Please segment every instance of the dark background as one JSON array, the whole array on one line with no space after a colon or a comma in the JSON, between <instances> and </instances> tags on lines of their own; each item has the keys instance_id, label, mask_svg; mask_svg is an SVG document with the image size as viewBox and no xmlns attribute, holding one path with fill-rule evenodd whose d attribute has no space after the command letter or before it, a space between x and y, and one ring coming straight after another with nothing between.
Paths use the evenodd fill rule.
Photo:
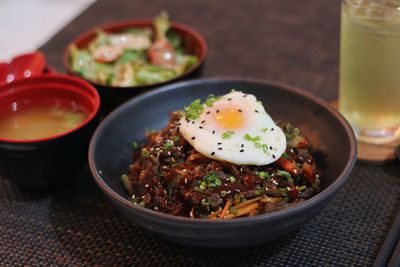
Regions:
<instances>
[{"instance_id":1,"label":"dark background","mask_svg":"<svg viewBox=\"0 0 400 267\"><path fill-rule=\"evenodd\" d=\"M105 200L95 186L88 171L84 171L68 185L49 193L23 191L0 177L0 266L26 265L33 266L125 265L136 266L351 266L368 266L372 264L388 232L400 205L400 168L394 165L374 166L358 163L344 188L334 200L320 215L295 232L270 243L255 247L230 250L213 250L185 247L156 238L122 217ZM300 87L327 100L334 100L337 96L337 89L340 1L292 0L235 1L223 0L204 0L174 1L148 0L122 1L100 0L58 34L41 49L45 54L49 63L62 72L62 51L80 33L99 24L119 20L142 17L154 17L161 10L167 10L173 19L192 26L203 34L208 43L209 51L202 77L231 76L254 77L287 83Z\"/></svg>"}]
</instances>

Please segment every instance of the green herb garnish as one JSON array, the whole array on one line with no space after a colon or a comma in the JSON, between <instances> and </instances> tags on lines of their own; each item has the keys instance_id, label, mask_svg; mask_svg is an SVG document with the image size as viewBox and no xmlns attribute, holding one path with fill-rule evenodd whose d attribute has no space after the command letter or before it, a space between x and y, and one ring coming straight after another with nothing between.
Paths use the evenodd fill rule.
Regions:
<instances>
[{"instance_id":1,"label":"green herb garnish","mask_svg":"<svg viewBox=\"0 0 400 267\"><path fill-rule=\"evenodd\" d=\"M172 136L171 138L174 142L178 142L179 141L179 137L177 136Z\"/></svg>"},{"instance_id":2,"label":"green herb garnish","mask_svg":"<svg viewBox=\"0 0 400 267\"><path fill-rule=\"evenodd\" d=\"M247 133L248 134L245 134L244 138L249 141L252 141L252 137Z\"/></svg>"},{"instance_id":3,"label":"green herb garnish","mask_svg":"<svg viewBox=\"0 0 400 267\"><path fill-rule=\"evenodd\" d=\"M215 102L221 98L220 96L216 96L212 94L210 94L207 98L205 102L205 105L208 107L212 107L214 103Z\"/></svg>"},{"instance_id":4,"label":"green herb garnish","mask_svg":"<svg viewBox=\"0 0 400 267\"><path fill-rule=\"evenodd\" d=\"M254 142L259 142L262 138L261 136L257 136L253 137L249 134L248 133L244 135L244 138L249 141Z\"/></svg>"},{"instance_id":5,"label":"green herb garnish","mask_svg":"<svg viewBox=\"0 0 400 267\"><path fill-rule=\"evenodd\" d=\"M254 143L255 147L258 148L264 147L263 146L263 144L259 143Z\"/></svg>"},{"instance_id":6,"label":"green herb garnish","mask_svg":"<svg viewBox=\"0 0 400 267\"><path fill-rule=\"evenodd\" d=\"M145 148L143 148L141 152L142 157L148 157L150 155L149 151Z\"/></svg>"},{"instance_id":7,"label":"green herb garnish","mask_svg":"<svg viewBox=\"0 0 400 267\"><path fill-rule=\"evenodd\" d=\"M203 180L207 182L207 187L212 188L218 187L221 186L222 183L220 179L213 173L210 173L206 175Z\"/></svg>"},{"instance_id":8,"label":"green herb garnish","mask_svg":"<svg viewBox=\"0 0 400 267\"><path fill-rule=\"evenodd\" d=\"M285 134L288 139L292 139L293 138L299 134L299 129L294 127L294 126L289 123L285 126L284 130L283 128Z\"/></svg>"},{"instance_id":9,"label":"green herb garnish","mask_svg":"<svg viewBox=\"0 0 400 267\"><path fill-rule=\"evenodd\" d=\"M259 171L261 172L258 172L258 176L260 176L262 178L266 179L270 179L271 177L269 174L269 173L263 171Z\"/></svg>"},{"instance_id":10,"label":"green herb garnish","mask_svg":"<svg viewBox=\"0 0 400 267\"><path fill-rule=\"evenodd\" d=\"M133 141L132 144L131 143L133 149L136 150L139 146L138 142L137 141Z\"/></svg>"},{"instance_id":11,"label":"green herb garnish","mask_svg":"<svg viewBox=\"0 0 400 267\"><path fill-rule=\"evenodd\" d=\"M195 120L200 117L200 116L204 109L204 107L201 103L201 101L200 99L196 99L188 105L189 106L184 107L184 109L186 113L186 118L190 120Z\"/></svg>"},{"instance_id":12,"label":"green herb garnish","mask_svg":"<svg viewBox=\"0 0 400 267\"><path fill-rule=\"evenodd\" d=\"M169 141L166 141L163 145L163 149L166 150L168 150L173 146L173 142Z\"/></svg>"},{"instance_id":13,"label":"green herb garnish","mask_svg":"<svg viewBox=\"0 0 400 267\"><path fill-rule=\"evenodd\" d=\"M213 173L211 172L204 177L202 181L199 181L199 189L204 190L208 189L209 188L213 188L220 187L222 184L221 180Z\"/></svg>"},{"instance_id":14,"label":"green herb garnish","mask_svg":"<svg viewBox=\"0 0 400 267\"><path fill-rule=\"evenodd\" d=\"M205 199L202 199L201 203L203 204L201 205L208 206L209 206L211 202L209 198L204 198Z\"/></svg>"},{"instance_id":15,"label":"green herb garnish","mask_svg":"<svg viewBox=\"0 0 400 267\"><path fill-rule=\"evenodd\" d=\"M261 131L264 132L268 131L268 128L262 128Z\"/></svg>"},{"instance_id":16,"label":"green herb garnish","mask_svg":"<svg viewBox=\"0 0 400 267\"><path fill-rule=\"evenodd\" d=\"M277 170L277 175L281 176L286 178L289 183L292 184L294 183L293 179L290 174L290 173L284 170Z\"/></svg>"},{"instance_id":17,"label":"green herb garnish","mask_svg":"<svg viewBox=\"0 0 400 267\"><path fill-rule=\"evenodd\" d=\"M291 159L289 155L287 153L283 153L282 156L283 157L287 159Z\"/></svg>"},{"instance_id":18,"label":"green herb garnish","mask_svg":"<svg viewBox=\"0 0 400 267\"><path fill-rule=\"evenodd\" d=\"M204 181L200 183L199 188L199 189L204 190L208 189L206 188L208 187L206 182Z\"/></svg>"},{"instance_id":19,"label":"green herb garnish","mask_svg":"<svg viewBox=\"0 0 400 267\"><path fill-rule=\"evenodd\" d=\"M224 132L222 135L223 140L224 139L228 139L232 137L231 136L234 134L234 131L226 131L228 132Z\"/></svg>"},{"instance_id":20,"label":"green herb garnish","mask_svg":"<svg viewBox=\"0 0 400 267\"><path fill-rule=\"evenodd\" d=\"M252 142L257 142L261 140L262 139L261 136L256 136L252 138Z\"/></svg>"},{"instance_id":21,"label":"green herb garnish","mask_svg":"<svg viewBox=\"0 0 400 267\"><path fill-rule=\"evenodd\" d=\"M265 144L262 145L263 149L263 152L266 153L268 152L268 146Z\"/></svg>"},{"instance_id":22,"label":"green herb garnish","mask_svg":"<svg viewBox=\"0 0 400 267\"><path fill-rule=\"evenodd\" d=\"M229 181L233 183L234 181L235 183L235 177L234 176L230 176L228 179Z\"/></svg>"}]
</instances>

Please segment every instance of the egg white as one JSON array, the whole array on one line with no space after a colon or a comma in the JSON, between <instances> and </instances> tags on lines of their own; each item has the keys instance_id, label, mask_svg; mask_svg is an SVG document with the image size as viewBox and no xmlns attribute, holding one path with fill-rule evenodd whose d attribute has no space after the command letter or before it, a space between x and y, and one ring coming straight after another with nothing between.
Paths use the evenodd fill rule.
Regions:
<instances>
[{"instance_id":1,"label":"egg white","mask_svg":"<svg viewBox=\"0 0 400 267\"><path fill-rule=\"evenodd\" d=\"M286 138L284 132L276 125L272 119L266 112L261 102L258 102L255 96L250 94L246 94L236 91L225 95L213 103L211 107L204 105L204 109L200 116L195 120L189 120L183 116L180 121L180 132L187 141L200 153L206 157L239 165L254 165L258 166L270 164L278 159L284 152L286 148ZM215 121L215 117L220 110L226 108L233 108L239 110L245 120L239 129L230 130L223 127ZM233 131L229 138L224 138L224 133ZM253 142L254 138L259 140ZM253 140L248 140L250 136Z\"/></svg>"}]
</instances>

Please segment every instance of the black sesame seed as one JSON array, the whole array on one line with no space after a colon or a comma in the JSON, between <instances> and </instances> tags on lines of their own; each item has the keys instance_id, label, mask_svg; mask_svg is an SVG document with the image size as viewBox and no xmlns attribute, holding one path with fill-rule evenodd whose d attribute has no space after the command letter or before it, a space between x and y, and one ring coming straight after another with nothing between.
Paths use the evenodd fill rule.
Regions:
<instances>
[{"instance_id":1,"label":"black sesame seed","mask_svg":"<svg viewBox=\"0 0 400 267\"><path fill-rule=\"evenodd\" d=\"M192 124L195 124L194 120L193 122L192 120Z\"/></svg>"},{"instance_id":2,"label":"black sesame seed","mask_svg":"<svg viewBox=\"0 0 400 267\"><path fill-rule=\"evenodd\" d=\"M212 134L215 134L215 130L214 131L213 129Z\"/></svg>"},{"instance_id":3,"label":"black sesame seed","mask_svg":"<svg viewBox=\"0 0 400 267\"><path fill-rule=\"evenodd\" d=\"M246 94L244 95L243 96L243 97L247 97L247 94Z\"/></svg>"},{"instance_id":4,"label":"black sesame seed","mask_svg":"<svg viewBox=\"0 0 400 267\"><path fill-rule=\"evenodd\" d=\"M238 112L242 112L242 110L240 109L238 109Z\"/></svg>"},{"instance_id":5,"label":"black sesame seed","mask_svg":"<svg viewBox=\"0 0 400 267\"><path fill-rule=\"evenodd\" d=\"M222 150L222 147L219 147L218 150Z\"/></svg>"},{"instance_id":6,"label":"black sesame seed","mask_svg":"<svg viewBox=\"0 0 400 267\"><path fill-rule=\"evenodd\" d=\"M257 110L254 111L257 113L259 113L259 111Z\"/></svg>"},{"instance_id":7,"label":"black sesame seed","mask_svg":"<svg viewBox=\"0 0 400 267\"><path fill-rule=\"evenodd\" d=\"M211 155L215 155L215 152L212 152Z\"/></svg>"},{"instance_id":8,"label":"black sesame seed","mask_svg":"<svg viewBox=\"0 0 400 267\"><path fill-rule=\"evenodd\" d=\"M244 149L241 149L240 152L244 152Z\"/></svg>"},{"instance_id":9,"label":"black sesame seed","mask_svg":"<svg viewBox=\"0 0 400 267\"><path fill-rule=\"evenodd\" d=\"M221 145L222 143L223 142L218 142L217 145Z\"/></svg>"},{"instance_id":10,"label":"black sesame seed","mask_svg":"<svg viewBox=\"0 0 400 267\"><path fill-rule=\"evenodd\" d=\"M244 144L241 144L241 148L245 147L244 146Z\"/></svg>"},{"instance_id":11,"label":"black sesame seed","mask_svg":"<svg viewBox=\"0 0 400 267\"><path fill-rule=\"evenodd\" d=\"M206 114L210 114L210 111L207 111Z\"/></svg>"},{"instance_id":12,"label":"black sesame seed","mask_svg":"<svg viewBox=\"0 0 400 267\"><path fill-rule=\"evenodd\" d=\"M182 124L180 123L176 124L179 126Z\"/></svg>"},{"instance_id":13,"label":"black sesame seed","mask_svg":"<svg viewBox=\"0 0 400 267\"><path fill-rule=\"evenodd\" d=\"M216 113L219 113L219 110L216 110Z\"/></svg>"},{"instance_id":14,"label":"black sesame seed","mask_svg":"<svg viewBox=\"0 0 400 267\"><path fill-rule=\"evenodd\" d=\"M233 99L231 98L226 99L229 101L230 101Z\"/></svg>"},{"instance_id":15,"label":"black sesame seed","mask_svg":"<svg viewBox=\"0 0 400 267\"><path fill-rule=\"evenodd\" d=\"M201 126L199 126L199 129L203 129L203 127Z\"/></svg>"},{"instance_id":16,"label":"black sesame seed","mask_svg":"<svg viewBox=\"0 0 400 267\"><path fill-rule=\"evenodd\" d=\"M202 123L200 124L203 124L207 121L204 120L200 122Z\"/></svg>"},{"instance_id":17,"label":"black sesame seed","mask_svg":"<svg viewBox=\"0 0 400 267\"><path fill-rule=\"evenodd\" d=\"M194 136L190 139L195 140L195 137Z\"/></svg>"},{"instance_id":18,"label":"black sesame seed","mask_svg":"<svg viewBox=\"0 0 400 267\"><path fill-rule=\"evenodd\" d=\"M274 160L276 157L273 153L272 156Z\"/></svg>"},{"instance_id":19,"label":"black sesame seed","mask_svg":"<svg viewBox=\"0 0 400 267\"><path fill-rule=\"evenodd\" d=\"M274 128L271 128L271 131L274 131Z\"/></svg>"},{"instance_id":20,"label":"black sesame seed","mask_svg":"<svg viewBox=\"0 0 400 267\"><path fill-rule=\"evenodd\" d=\"M270 146L269 149L272 150L273 148L274 147Z\"/></svg>"}]
</instances>

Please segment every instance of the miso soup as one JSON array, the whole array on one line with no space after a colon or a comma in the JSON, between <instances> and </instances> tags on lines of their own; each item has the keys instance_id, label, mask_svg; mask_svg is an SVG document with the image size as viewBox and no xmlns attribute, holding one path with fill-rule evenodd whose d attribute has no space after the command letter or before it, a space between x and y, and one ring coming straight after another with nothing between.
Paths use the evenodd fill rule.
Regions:
<instances>
[{"instance_id":1,"label":"miso soup","mask_svg":"<svg viewBox=\"0 0 400 267\"><path fill-rule=\"evenodd\" d=\"M67 99L52 97L42 99L38 98L31 98L19 100L11 103L7 106L0 107L0 138L12 140L31 140L45 138L61 134L70 130L81 124L88 116L88 111L82 106L72 99Z\"/></svg>"}]
</instances>

